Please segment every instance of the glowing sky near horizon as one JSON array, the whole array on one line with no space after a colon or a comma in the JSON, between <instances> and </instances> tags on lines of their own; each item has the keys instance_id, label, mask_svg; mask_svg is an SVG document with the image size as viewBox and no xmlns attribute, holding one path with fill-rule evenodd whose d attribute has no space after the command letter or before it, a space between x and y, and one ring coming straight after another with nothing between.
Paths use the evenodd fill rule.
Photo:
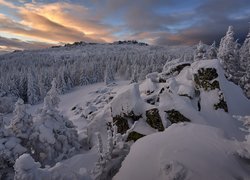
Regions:
<instances>
[{"instance_id":1,"label":"glowing sky near horizon","mask_svg":"<svg viewBox=\"0 0 250 180\"><path fill-rule=\"evenodd\" d=\"M250 13L250 5L249 0L241 0L237 1L233 0L185 0L103 0L64 0L60 1L54 0L0 0L0 51L6 51L16 49L31 49L42 48L57 44L71 43L76 41L99 42L110 42L118 40L128 40L133 39L146 42L150 44L165 45L195 44L200 40L206 43L210 43L215 40L218 42L221 37L225 32L229 25L234 25L237 38L243 39L249 29Z\"/></svg>"}]
</instances>

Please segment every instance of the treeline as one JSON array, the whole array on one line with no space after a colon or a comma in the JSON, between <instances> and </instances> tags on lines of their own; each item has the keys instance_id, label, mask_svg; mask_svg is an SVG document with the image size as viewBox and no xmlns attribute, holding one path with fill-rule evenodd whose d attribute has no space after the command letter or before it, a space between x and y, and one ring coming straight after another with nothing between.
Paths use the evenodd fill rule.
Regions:
<instances>
[{"instance_id":1,"label":"treeline","mask_svg":"<svg viewBox=\"0 0 250 180\"><path fill-rule=\"evenodd\" d=\"M0 97L10 96L22 98L25 103L35 104L41 101L51 87L51 80L56 77L59 90L64 93L76 86L85 85L104 81L104 75L107 67L112 70L115 77L129 80L132 76L135 66L139 79L144 79L146 74L155 71L161 71L162 68L166 61L181 57L186 60L192 60L193 56L193 47L181 47L175 48L171 47L143 46L136 44L125 44L121 45L103 44L84 44L84 47L81 43L68 47L51 48L43 50L29 51L20 51L0 56Z\"/></svg>"}]
</instances>

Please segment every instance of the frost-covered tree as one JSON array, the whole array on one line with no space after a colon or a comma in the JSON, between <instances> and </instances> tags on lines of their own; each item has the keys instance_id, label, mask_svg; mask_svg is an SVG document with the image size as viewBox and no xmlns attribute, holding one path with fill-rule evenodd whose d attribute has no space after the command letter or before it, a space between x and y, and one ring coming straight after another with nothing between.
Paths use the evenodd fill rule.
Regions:
<instances>
[{"instance_id":1,"label":"frost-covered tree","mask_svg":"<svg viewBox=\"0 0 250 180\"><path fill-rule=\"evenodd\" d=\"M250 64L247 64L245 68L245 72L243 76L241 77L240 82L241 87L242 87L245 94L249 99L250 97Z\"/></svg>"},{"instance_id":2,"label":"frost-covered tree","mask_svg":"<svg viewBox=\"0 0 250 180\"><path fill-rule=\"evenodd\" d=\"M44 103L43 107L40 111L34 118L34 128L30 137L31 143L32 149L33 147L33 152L32 156L43 165L49 164L50 165L69 157L73 155L80 147L78 139L78 135L75 127L72 122L65 117L61 115L57 109L59 101L60 100L58 96L56 87L55 80L53 80L51 89L47 95L44 99Z\"/></svg>"},{"instance_id":3,"label":"frost-covered tree","mask_svg":"<svg viewBox=\"0 0 250 180\"><path fill-rule=\"evenodd\" d=\"M49 167L41 168L41 164L39 162L35 162L35 161L30 154L26 154L21 155L16 161L14 166L15 172L14 180L82 180L80 179L87 180L91 180L90 176L89 176L87 171L82 170L83 168L78 172L74 171L75 170L70 170L70 168L64 165L63 166L57 165L54 166L50 168Z\"/></svg>"},{"instance_id":4,"label":"frost-covered tree","mask_svg":"<svg viewBox=\"0 0 250 180\"><path fill-rule=\"evenodd\" d=\"M23 155L19 157L16 161L14 166L15 172L14 180L32 180L39 179L43 179L45 178L40 175L42 174L40 169L41 165L40 163L34 161L34 159L28 154L23 154ZM47 178L49 177L48 175Z\"/></svg>"},{"instance_id":5,"label":"frost-covered tree","mask_svg":"<svg viewBox=\"0 0 250 180\"><path fill-rule=\"evenodd\" d=\"M70 88L67 83L65 75L64 68L60 68L59 71L59 73L57 77L57 83L58 89L59 89L61 93L63 93L67 92Z\"/></svg>"},{"instance_id":6,"label":"frost-covered tree","mask_svg":"<svg viewBox=\"0 0 250 180\"><path fill-rule=\"evenodd\" d=\"M13 166L16 159L22 154L26 152L26 149L20 144L21 142L21 140L13 136L9 130L5 128L2 116L0 114L0 179L11 179L11 177L13 174Z\"/></svg>"},{"instance_id":7,"label":"frost-covered tree","mask_svg":"<svg viewBox=\"0 0 250 180\"><path fill-rule=\"evenodd\" d=\"M238 48L238 45L234 39L234 33L232 25L231 27L230 25L226 34L221 40L218 52L218 56L221 63L226 72L227 77L232 80L237 82L236 78L236 74L238 70L239 66L238 51L237 46Z\"/></svg>"},{"instance_id":8,"label":"frost-covered tree","mask_svg":"<svg viewBox=\"0 0 250 180\"><path fill-rule=\"evenodd\" d=\"M56 48L49 48L41 50L29 51L22 51L6 54L0 56L0 78L1 90L5 92L5 96L11 96L16 99L19 97L31 104L35 104L44 98L51 87L51 82L54 76L57 78L59 92L65 93L70 89L76 86L91 84L104 81L104 75L107 64L114 74L118 74L123 78L127 80L131 80L134 65L138 65L138 76L140 80L145 78L145 75L151 72L161 70L164 63L171 60L185 55L187 62L193 59L193 47L168 47L146 46L142 46L139 44L125 44L121 45L109 44L87 44L83 46L74 45Z\"/></svg>"},{"instance_id":9,"label":"frost-covered tree","mask_svg":"<svg viewBox=\"0 0 250 180\"><path fill-rule=\"evenodd\" d=\"M139 74L138 71L138 67L135 65L133 69L133 73L131 78L130 83L137 83L139 78L138 75Z\"/></svg>"},{"instance_id":10,"label":"frost-covered tree","mask_svg":"<svg viewBox=\"0 0 250 180\"><path fill-rule=\"evenodd\" d=\"M28 146L29 140L29 136L30 136L33 124L32 116L26 112L26 105L25 105L23 100L19 98L15 105L14 116L11 120L11 122L9 128L14 136L21 139L24 146Z\"/></svg>"},{"instance_id":11,"label":"frost-covered tree","mask_svg":"<svg viewBox=\"0 0 250 180\"><path fill-rule=\"evenodd\" d=\"M220 58L222 64L224 65L228 61L234 56L234 52L235 44L234 35L233 26L229 26L228 30L226 34L221 40L218 52L218 57L221 58L221 60Z\"/></svg>"},{"instance_id":12,"label":"frost-covered tree","mask_svg":"<svg viewBox=\"0 0 250 180\"><path fill-rule=\"evenodd\" d=\"M51 100L52 106L58 108L60 101L59 95L56 83L56 80L55 77L51 83L51 89L48 91L47 96L49 96Z\"/></svg>"},{"instance_id":13,"label":"frost-covered tree","mask_svg":"<svg viewBox=\"0 0 250 180\"><path fill-rule=\"evenodd\" d=\"M126 142L129 134L133 131L137 123L138 122L135 122L130 129L127 130L123 135L117 132L117 127L115 124L111 123L110 129L107 130L107 143L105 147L104 146L102 138L100 133L98 132L96 133L97 141L97 147L99 158L94 167L91 173L93 179L95 180L110 179L118 172L119 168L120 167L123 160L128 153L130 148L130 146L128 142Z\"/></svg>"},{"instance_id":14,"label":"frost-covered tree","mask_svg":"<svg viewBox=\"0 0 250 180\"><path fill-rule=\"evenodd\" d=\"M250 30L249 28L249 32L241 48L240 49L240 67L244 70L246 71L250 63Z\"/></svg>"},{"instance_id":15,"label":"frost-covered tree","mask_svg":"<svg viewBox=\"0 0 250 180\"><path fill-rule=\"evenodd\" d=\"M112 68L107 64L106 67L104 78L104 80L106 84L107 85L108 85L114 82L115 78L114 77L114 73Z\"/></svg>"},{"instance_id":16,"label":"frost-covered tree","mask_svg":"<svg viewBox=\"0 0 250 180\"><path fill-rule=\"evenodd\" d=\"M37 86L38 82L38 81L35 76L34 72L31 69L28 74L28 79L27 77L28 81L27 94L28 103L32 104L36 104L40 99L39 98L40 96L39 91L39 87Z\"/></svg>"},{"instance_id":17,"label":"frost-covered tree","mask_svg":"<svg viewBox=\"0 0 250 180\"><path fill-rule=\"evenodd\" d=\"M201 40L197 46L197 49L195 50L194 57L194 61L198 61L206 58L206 48L204 44L202 42Z\"/></svg>"},{"instance_id":18,"label":"frost-covered tree","mask_svg":"<svg viewBox=\"0 0 250 180\"><path fill-rule=\"evenodd\" d=\"M208 59L216 59L217 57L217 52L216 43L215 40L209 48L208 47L207 55Z\"/></svg>"}]
</instances>

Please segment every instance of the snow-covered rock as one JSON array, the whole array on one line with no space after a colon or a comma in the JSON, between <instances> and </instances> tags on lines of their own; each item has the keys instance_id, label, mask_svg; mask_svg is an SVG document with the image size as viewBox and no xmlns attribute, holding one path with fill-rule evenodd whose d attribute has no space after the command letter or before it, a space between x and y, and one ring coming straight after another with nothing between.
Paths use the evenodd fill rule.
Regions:
<instances>
[{"instance_id":1,"label":"snow-covered rock","mask_svg":"<svg viewBox=\"0 0 250 180\"><path fill-rule=\"evenodd\" d=\"M191 123L186 124L180 124L172 125L163 132L153 134L139 140L134 144L132 146L129 154L124 161L120 170L113 180L132 179L130 180L139 179L149 180L154 179L177 179L182 180L187 179L198 180L202 179L207 180L213 179L215 180L228 179L228 180L237 178L246 179L250 177L250 172L246 169L242 168L239 164L243 163L234 155L234 151L238 148L234 142L227 139L223 136L223 132L219 129L204 125L200 125Z\"/></svg>"}]
</instances>

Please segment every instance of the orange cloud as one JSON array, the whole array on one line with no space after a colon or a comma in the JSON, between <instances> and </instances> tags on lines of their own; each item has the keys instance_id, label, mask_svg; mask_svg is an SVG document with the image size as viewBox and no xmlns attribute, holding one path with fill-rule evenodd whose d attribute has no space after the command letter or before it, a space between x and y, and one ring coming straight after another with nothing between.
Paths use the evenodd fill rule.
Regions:
<instances>
[{"instance_id":1,"label":"orange cloud","mask_svg":"<svg viewBox=\"0 0 250 180\"><path fill-rule=\"evenodd\" d=\"M99 42L109 41L108 42L115 40L112 34L116 29L101 23L100 19L95 19L94 17L90 17L89 13L89 9L83 6L66 3L53 3L49 4L27 3L20 7L15 6L15 5L4 0L0 0L0 5L6 6L9 8L16 9L17 18L22 20L18 22L0 13L0 31L12 34L14 38L16 35L31 38L40 41L52 43L65 43L78 41Z\"/></svg>"}]
</instances>

